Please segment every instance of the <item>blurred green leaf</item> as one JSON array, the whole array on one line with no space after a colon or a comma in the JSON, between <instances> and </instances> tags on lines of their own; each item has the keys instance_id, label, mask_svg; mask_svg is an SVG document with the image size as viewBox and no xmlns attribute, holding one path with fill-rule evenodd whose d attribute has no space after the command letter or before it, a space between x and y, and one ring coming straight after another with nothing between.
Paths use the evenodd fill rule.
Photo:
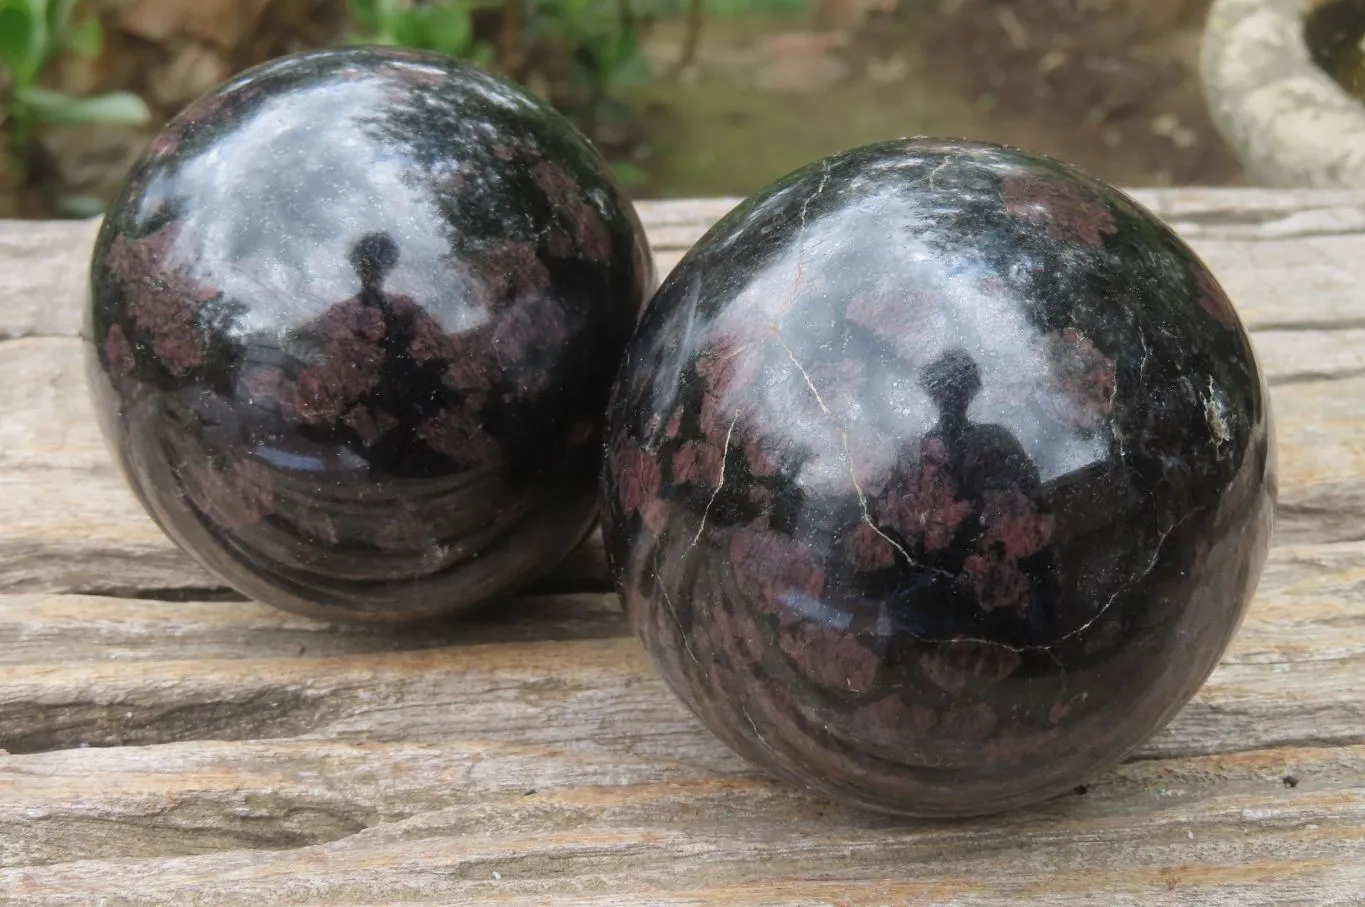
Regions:
<instances>
[{"instance_id":1,"label":"blurred green leaf","mask_svg":"<svg viewBox=\"0 0 1365 907\"><path fill-rule=\"evenodd\" d=\"M547 99L591 134L606 120L627 121L625 91L649 80L652 74L641 44L640 17L661 11L665 0L520 0L520 12L512 38L510 56L503 58L507 0L348 0L352 43L395 44L450 55L489 69L515 70L517 75L547 95ZM781 3L801 3L807 0L764 0ZM487 20L475 19L483 11L492 17ZM476 23L487 31L476 33Z\"/></svg>"},{"instance_id":2,"label":"blurred green leaf","mask_svg":"<svg viewBox=\"0 0 1365 907\"><path fill-rule=\"evenodd\" d=\"M48 124L79 124L142 125L150 119L150 112L140 97L128 92L115 92L87 98L79 98L61 92L29 86L15 90L15 100L33 111L37 118Z\"/></svg>"},{"instance_id":3,"label":"blurred green leaf","mask_svg":"<svg viewBox=\"0 0 1365 907\"><path fill-rule=\"evenodd\" d=\"M62 35L69 24L73 12L78 0L52 0L46 4L46 19L50 33L58 36Z\"/></svg>"},{"instance_id":4,"label":"blurred green leaf","mask_svg":"<svg viewBox=\"0 0 1365 907\"><path fill-rule=\"evenodd\" d=\"M648 177L647 171L638 165L627 162L615 162L611 166L616 179L625 187L633 187L641 185L647 181Z\"/></svg>"},{"instance_id":5,"label":"blurred green leaf","mask_svg":"<svg viewBox=\"0 0 1365 907\"><path fill-rule=\"evenodd\" d=\"M348 7L352 23L359 26L358 32L355 36L362 43L369 43L389 45L405 43L397 32L401 27L407 12L398 5L397 0L350 0Z\"/></svg>"},{"instance_id":6,"label":"blurred green leaf","mask_svg":"<svg viewBox=\"0 0 1365 907\"><path fill-rule=\"evenodd\" d=\"M477 66L485 68L491 68L496 59L496 51L491 45L481 42L476 42L469 52L468 59Z\"/></svg>"},{"instance_id":7,"label":"blurred green leaf","mask_svg":"<svg viewBox=\"0 0 1365 907\"><path fill-rule=\"evenodd\" d=\"M375 0L349 0L347 7L353 31L370 32L377 30L378 26L377 4Z\"/></svg>"},{"instance_id":8,"label":"blurred green leaf","mask_svg":"<svg viewBox=\"0 0 1365 907\"><path fill-rule=\"evenodd\" d=\"M351 0L350 6L351 14L356 22L366 31L378 33L383 30L389 17L388 13L393 4L384 0Z\"/></svg>"},{"instance_id":9,"label":"blurred green leaf","mask_svg":"<svg viewBox=\"0 0 1365 907\"><path fill-rule=\"evenodd\" d=\"M49 53L47 24L45 18L46 0L0 0L0 61L9 69L16 84L23 85L33 81Z\"/></svg>"},{"instance_id":10,"label":"blurred green leaf","mask_svg":"<svg viewBox=\"0 0 1365 907\"><path fill-rule=\"evenodd\" d=\"M428 8L427 25L428 37L433 50L451 55L457 56L467 49L473 38L473 28L469 10L462 5L452 6L435 6Z\"/></svg>"},{"instance_id":11,"label":"blurred green leaf","mask_svg":"<svg viewBox=\"0 0 1365 907\"><path fill-rule=\"evenodd\" d=\"M99 56L103 49L104 32L98 19L89 16L74 26L66 30L63 39L64 46L81 57L94 58Z\"/></svg>"},{"instance_id":12,"label":"blurred green leaf","mask_svg":"<svg viewBox=\"0 0 1365 907\"><path fill-rule=\"evenodd\" d=\"M62 216L77 218L93 217L103 213L106 205L105 201L97 196L85 195L65 195L58 198L56 203L58 211Z\"/></svg>"}]
</instances>

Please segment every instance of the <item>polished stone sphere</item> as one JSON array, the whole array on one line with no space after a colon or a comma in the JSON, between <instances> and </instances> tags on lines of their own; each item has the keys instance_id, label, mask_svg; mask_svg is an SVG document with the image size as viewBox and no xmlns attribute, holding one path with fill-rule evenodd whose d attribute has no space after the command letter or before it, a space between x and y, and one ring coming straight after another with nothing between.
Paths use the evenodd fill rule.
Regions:
<instances>
[{"instance_id":1,"label":"polished stone sphere","mask_svg":"<svg viewBox=\"0 0 1365 907\"><path fill-rule=\"evenodd\" d=\"M514 87L448 58L393 49L347 49L293 55L250 71L191 105L161 133L106 216L93 256L86 334L91 390L104 433L135 493L167 534L199 562L247 595L283 608L342 619L399 620L467 610L544 575L582 538L595 518L604 408L619 359L655 275L639 221L603 159L562 116Z\"/></svg>"},{"instance_id":2,"label":"polished stone sphere","mask_svg":"<svg viewBox=\"0 0 1365 907\"><path fill-rule=\"evenodd\" d=\"M848 803L899 814L961 816L1001 811L1066 791L1140 746L1192 697L1219 660L1251 599L1267 551L1275 498L1274 444L1266 388L1239 317L1203 263L1156 217L1117 190L1046 157L984 144L914 139L851 150L794 173L734 209L693 248L647 307L613 393L604 484L607 553L632 624L667 683L718 736L767 771Z\"/></svg>"}]
</instances>

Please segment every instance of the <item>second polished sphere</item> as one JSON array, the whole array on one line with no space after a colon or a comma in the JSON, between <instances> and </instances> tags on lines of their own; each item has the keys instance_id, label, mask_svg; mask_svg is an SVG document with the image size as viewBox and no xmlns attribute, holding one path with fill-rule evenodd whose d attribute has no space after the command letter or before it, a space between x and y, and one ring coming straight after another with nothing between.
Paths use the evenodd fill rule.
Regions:
<instances>
[{"instance_id":1,"label":"second polished sphere","mask_svg":"<svg viewBox=\"0 0 1365 907\"><path fill-rule=\"evenodd\" d=\"M649 304L619 380L608 428L607 551L634 627L667 681L717 735L770 772L863 807L911 814L966 815L1002 810L1065 791L1142 743L1194 694L1217 662L1250 600L1267 548L1274 498L1274 450L1266 391L1239 317L1207 269L1164 224L1123 194L1047 157L982 144L920 140L852 150L795 173L737 208L694 247Z\"/></svg>"},{"instance_id":2,"label":"second polished sphere","mask_svg":"<svg viewBox=\"0 0 1365 907\"><path fill-rule=\"evenodd\" d=\"M165 531L193 556L243 592L276 606L347 619L401 620L473 607L539 576L580 540L594 518L602 413L618 359L654 277L642 228L605 162L562 116L519 90L455 60L395 49L351 49L299 54L250 71L192 105L162 132L105 219L94 254L87 335L92 392L106 435L136 494Z\"/></svg>"}]
</instances>

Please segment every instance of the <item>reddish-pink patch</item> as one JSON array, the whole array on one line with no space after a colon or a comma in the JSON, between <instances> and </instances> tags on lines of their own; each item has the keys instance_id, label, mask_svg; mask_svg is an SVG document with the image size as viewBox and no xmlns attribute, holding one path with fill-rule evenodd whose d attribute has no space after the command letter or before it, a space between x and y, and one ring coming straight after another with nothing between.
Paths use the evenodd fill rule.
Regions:
<instances>
[{"instance_id":1,"label":"reddish-pink patch","mask_svg":"<svg viewBox=\"0 0 1365 907\"><path fill-rule=\"evenodd\" d=\"M1092 428L1100 424L1110 415L1116 390L1116 367L1114 361L1102 353L1091 340L1074 329L1068 328L1059 333L1049 336L1047 344L1048 357L1051 364L1051 394L1043 400L1062 421L1080 428Z\"/></svg>"},{"instance_id":2,"label":"reddish-pink patch","mask_svg":"<svg viewBox=\"0 0 1365 907\"><path fill-rule=\"evenodd\" d=\"M491 330L486 326L477 331L455 335L448 335L449 356L444 378L445 383L454 390L465 392L485 391L493 387L499 380L500 372L494 351L488 338Z\"/></svg>"},{"instance_id":3,"label":"reddish-pink patch","mask_svg":"<svg viewBox=\"0 0 1365 907\"><path fill-rule=\"evenodd\" d=\"M110 246L107 258L109 269L126 285L142 284L154 281L164 259L179 232L179 224L173 220L158 230L138 239L130 239L123 233L116 236Z\"/></svg>"},{"instance_id":4,"label":"reddish-pink patch","mask_svg":"<svg viewBox=\"0 0 1365 907\"><path fill-rule=\"evenodd\" d=\"M110 327L105 340L104 349L106 361L109 369L112 374L119 377L125 377L132 374L136 369L136 362L132 345L127 338L121 325L115 324Z\"/></svg>"},{"instance_id":5,"label":"reddish-pink patch","mask_svg":"<svg viewBox=\"0 0 1365 907\"><path fill-rule=\"evenodd\" d=\"M152 348L157 357L171 374L181 378L203 363L205 352L203 338L193 325L169 323L153 339Z\"/></svg>"},{"instance_id":6,"label":"reddish-pink patch","mask_svg":"<svg viewBox=\"0 0 1365 907\"><path fill-rule=\"evenodd\" d=\"M1207 538L1202 538L1195 544L1194 553L1194 559L1191 571L1194 575L1199 575L1207 565L1213 548Z\"/></svg>"},{"instance_id":7,"label":"reddish-pink patch","mask_svg":"<svg viewBox=\"0 0 1365 907\"><path fill-rule=\"evenodd\" d=\"M614 448L611 458L612 474L622 506L627 514L634 514L640 511L647 503L658 499L662 478L660 464L632 438L623 438Z\"/></svg>"},{"instance_id":8,"label":"reddish-pink patch","mask_svg":"<svg viewBox=\"0 0 1365 907\"><path fill-rule=\"evenodd\" d=\"M379 440L382 436L399 424L396 418L386 412L376 412L366 406L360 405L351 408L345 415L344 422L356 432L366 444L372 444Z\"/></svg>"},{"instance_id":9,"label":"reddish-pink patch","mask_svg":"<svg viewBox=\"0 0 1365 907\"><path fill-rule=\"evenodd\" d=\"M383 313L377 308L355 299L331 307L318 322L318 333L327 345L339 352L364 349L383 340L386 335L386 330Z\"/></svg>"},{"instance_id":10,"label":"reddish-pink patch","mask_svg":"<svg viewBox=\"0 0 1365 907\"><path fill-rule=\"evenodd\" d=\"M378 386L385 358L381 349L375 346L356 351L329 353L322 364L304 370L299 376L295 400L300 419L311 424L335 424L355 402L369 394Z\"/></svg>"},{"instance_id":11,"label":"reddish-pink patch","mask_svg":"<svg viewBox=\"0 0 1365 907\"><path fill-rule=\"evenodd\" d=\"M743 527L732 535L730 545L730 560L738 588L761 612L779 614L787 612L789 598L794 595L818 600L824 591L825 573L808 547L776 532Z\"/></svg>"},{"instance_id":12,"label":"reddish-pink patch","mask_svg":"<svg viewBox=\"0 0 1365 907\"><path fill-rule=\"evenodd\" d=\"M598 210L584 199L581 186L562 166L547 160L540 160L531 169L532 179L545 195L553 207L566 216L572 224L578 252L589 261L606 262L613 252L611 235ZM565 247L563 240L557 232L551 235L551 253L565 258L572 250Z\"/></svg>"},{"instance_id":13,"label":"reddish-pink patch","mask_svg":"<svg viewBox=\"0 0 1365 907\"><path fill-rule=\"evenodd\" d=\"M577 204L581 197L581 188L575 179L563 168L557 164L547 160L540 160L531 169L532 179L553 205L558 208L567 208Z\"/></svg>"},{"instance_id":14,"label":"reddish-pink patch","mask_svg":"<svg viewBox=\"0 0 1365 907\"><path fill-rule=\"evenodd\" d=\"M870 331L893 348L898 356L912 363L920 364L931 350L925 343L926 323L936 310L935 298L922 289L900 285L889 279L883 279L871 288L855 295L849 302L846 311L848 320Z\"/></svg>"},{"instance_id":15,"label":"reddish-pink patch","mask_svg":"<svg viewBox=\"0 0 1365 907\"><path fill-rule=\"evenodd\" d=\"M988 544L1001 550L1006 559L1016 560L1038 553L1051 542L1055 524L1053 516L1041 512L1033 500L1015 489L986 491L981 519L985 529L984 536Z\"/></svg>"},{"instance_id":16,"label":"reddish-pink patch","mask_svg":"<svg viewBox=\"0 0 1365 907\"><path fill-rule=\"evenodd\" d=\"M941 645L936 651L921 656L919 664L926 677L938 687L946 692L956 694L971 685L993 684L1013 673L1022 661L1019 654L1013 650L986 642L973 640L958 640Z\"/></svg>"},{"instance_id":17,"label":"reddish-pink patch","mask_svg":"<svg viewBox=\"0 0 1365 907\"><path fill-rule=\"evenodd\" d=\"M732 656L744 665L754 664L761 660L761 648L757 639L758 633L752 621L739 618L732 613L721 608L715 608L711 612L708 619L704 624L705 628L704 633L713 650Z\"/></svg>"},{"instance_id":18,"label":"reddish-pink patch","mask_svg":"<svg viewBox=\"0 0 1365 907\"><path fill-rule=\"evenodd\" d=\"M224 469L208 464L186 464L185 471L187 491L213 521L225 527L238 528L256 523L274 512L273 477L267 467L254 460L233 460Z\"/></svg>"},{"instance_id":19,"label":"reddish-pink patch","mask_svg":"<svg viewBox=\"0 0 1365 907\"><path fill-rule=\"evenodd\" d=\"M816 621L805 620L779 625L778 642L780 647L804 675L819 685L863 693L872 687L881 661L876 654L858 641L854 635L844 630L827 626Z\"/></svg>"},{"instance_id":20,"label":"reddish-pink patch","mask_svg":"<svg viewBox=\"0 0 1365 907\"><path fill-rule=\"evenodd\" d=\"M868 728L874 738L887 743L901 743L906 732L922 737L938 724L938 715L932 707L917 703L907 705L898 693L893 693L858 709L855 714L858 726Z\"/></svg>"},{"instance_id":21,"label":"reddish-pink patch","mask_svg":"<svg viewBox=\"0 0 1365 907\"><path fill-rule=\"evenodd\" d=\"M178 129L170 128L159 134L150 147L150 153L152 157L159 158L167 157L175 153L180 144L180 133Z\"/></svg>"},{"instance_id":22,"label":"reddish-pink patch","mask_svg":"<svg viewBox=\"0 0 1365 907\"><path fill-rule=\"evenodd\" d=\"M485 286L490 308L497 310L525 296L544 293L550 282L549 272L541 261L533 245L521 242L507 242L487 250L479 257L474 270Z\"/></svg>"},{"instance_id":23,"label":"reddish-pink patch","mask_svg":"<svg viewBox=\"0 0 1365 907\"><path fill-rule=\"evenodd\" d=\"M699 377L710 391L703 395L699 426L703 435L718 443L729 434L729 428L742 408L736 399L737 394L751 383L760 365L759 357L731 334L722 333L698 355L695 367Z\"/></svg>"},{"instance_id":24,"label":"reddish-pink patch","mask_svg":"<svg viewBox=\"0 0 1365 907\"><path fill-rule=\"evenodd\" d=\"M1010 215L1044 228L1052 239L1062 242L1078 243L1094 248L1103 248L1104 236L1115 233L1117 228L1113 214L1107 204L1083 187L1071 182L1029 174L1006 177L1003 186L1003 200Z\"/></svg>"},{"instance_id":25,"label":"reddish-pink patch","mask_svg":"<svg viewBox=\"0 0 1365 907\"><path fill-rule=\"evenodd\" d=\"M214 122L223 113L234 109L257 96L258 91L248 86L231 91L212 93L195 102L178 117L176 123L180 131L190 126L197 126Z\"/></svg>"},{"instance_id":26,"label":"reddish-pink patch","mask_svg":"<svg viewBox=\"0 0 1365 907\"><path fill-rule=\"evenodd\" d=\"M983 554L972 554L964 560L962 580L974 593L981 608L988 611L1004 608L1010 608L1022 613L1027 606L1032 586L1028 578L1019 568L1016 561L1007 558L997 551L989 551Z\"/></svg>"},{"instance_id":27,"label":"reddish-pink patch","mask_svg":"<svg viewBox=\"0 0 1365 907\"><path fill-rule=\"evenodd\" d=\"M496 460L498 453L497 444L475 417L468 410L451 408L444 410L421 425L415 433L434 450L450 457L465 467L484 466Z\"/></svg>"},{"instance_id":28,"label":"reddish-pink patch","mask_svg":"<svg viewBox=\"0 0 1365 907\"><path fill-rule=\"evenodd\" d=\"M499 366L504 372L511 372L536 357L559 350L568 339L569 331L563 312L559 305L549 298L537 297L528 300L503 312L493 328L490 340ZM548 370L541 366L532 377L549 381Z\"/></svg>"},{"instance_id":29,"label":"reddish-pink patch","mask_svg":"<svg viewBox=\"0 0 1365 907\"><path fill-rule=\"evenodd\" d=\"M665 428L665 439L672 440L676 438L680 430L683 411L682 407L678 407L674 412Z\"/></svg>"},{"instance_id":30,"label":"reddish-pink patch","mask_svg":"<svg viewBox=\"0 0 1365 907\"><path fill-rule=\"evenodd\" d=\"M959 526L971 511L970 503L959 498L955 484L947 472L947 449L939 438L931 438L923 445L918 462L898 467L877 502L875 517L878 524L894 528L906 541L921 544L926 551L940 551L950 543Z\"/></svg>"},{"instance_id":31,"label":"reddish-pink patch","mask_svg":"<svg viewBox=\"0 0 1365 907\"><path fill-rule=\"evenodd\" d=\"M157 231L139 239L129 239L121 233L111 244L107 260L110 269L123 283L127 297L127 313L138 330L150 339L150 345L163 366L176 377L183 376L202 364L206 352L204 338L195 322L199 310L218 295L216 291L198 283L166 260L179 230L178 222L172 221Z\"/></svg>"},{"instance_id":32,"label":"reddish-pink patch","mask_svg":"<svg viewBox=\"0 0 1365 907\"><path fill-rule=\"evenodd\" d=\"M656 534L661 533L666 526L668 513L668 506L665 501L656 499L647 502L639 509L643 525L650 531Z\"/></svg>"},{"instance_id":33,"label":"reddish-pink patch","mask_svg":"<svg viewBox=\"0 0 1365 907\"><path fill-rule=\"evenodd\" d=\"M449 361L454 355L454 345L438 321L419 308L414 311L411 321L412 331L409 354L416 362L439 361Z\"/></svg>"},{"instance_id":34,"label":"reddish-pink patch","mask_svg":"<svg viewBox=\"0 0 1365 907\"><path fill-rule=\"evenodd\" d=\"M862 522L844 538L844 545L849 558L858 570L873 571L889 568L895 564L895 550L891 543L870 525Z\"/></svg>"},{"instance_id":35,"label":"reddish-pink patch","mask_svg":"<svg viewBox=\"0 0 1365 907\"><path fill-rule=\"evenodd\" d=\"M684 444L672 458L672 473L676 482L689 482L713 488L720 484L723 473L724 453L718 445L705 442L690 441Z\"/></svg>"},{"instance_id":36,"label":"reddish-pink patch","mask_svg":"<svg viewBox=\"0 0 1365 907\"><path fill-rule=\"evenodd\" d=\"M758 366L757 357L747 354L747 346L729 334L720 334L699 353L695 366L698 375L706 384L712 396L724 397L736 390L747 386L757 372Z\"/></svg>"},{"instance_id":37,"label":"reddish-pink patch","mask_svg":"<svg viewBox=\"0 0 1365 907\"><path fill-rule=\"evenodd\" d=\"M509 162L513 160L515 156L515 150L510 146L503 144L493 146L493 153L500 161Z\"/></svg>"},{"instance_id":38,"label":"reddish-pink patch","mask_svg":"<svg viewBox=\"0 0 1365 907\"><path fill-rule=\"evenodd\" d=\"M945 710L940 716L940 725L947 734L964 740L981 741L988 737L995 728L998 722L997 716L993 709L984 702Z\"/></svg>"},{"instance_id":39,"label":"reddish-pink patch","mask_svg":"<svg viewBox=\"0 0 1365 907\"><path fill-rule=\"evenodd\" d=\"M573 217L578 247L587 260L600 263L609 262L613 249L613 244L610 231L596 208L587 202L581 202L573 208Z\"/></svg>"},{"instance_id":40,"label":"reddish-pink patch","mask_svg":"<svg viewBox=\"0 0 1365 907\"><path fill-rule=\"evenodd\" d=\"M296 390L282 369L272 366L260 366L251 369L242 376L242 388L251 404L274 403L287 415L297 415Z\"/></svg>"}]
</instances>

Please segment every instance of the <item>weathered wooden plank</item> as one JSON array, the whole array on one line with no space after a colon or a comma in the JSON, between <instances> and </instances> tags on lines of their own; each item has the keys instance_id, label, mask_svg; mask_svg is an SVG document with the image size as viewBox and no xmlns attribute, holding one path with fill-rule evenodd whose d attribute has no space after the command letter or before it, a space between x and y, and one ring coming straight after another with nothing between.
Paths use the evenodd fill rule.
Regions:
<instances>
[{"instance_id":1,"label":"weathered wooden plank","mask_svg":"<svg viewBox=\"0 0 1365 907\"><path fill-rule=\"evenodd\" d=\"M463 619L450 619L408 628L326 623L240 599L168 601L74 595L0 595L0 667L79 661L126 662L337 657L527 640L601 639L623 636L628 633L619 601L614 595L595 593L519 597Z\"/></svg>"},{"instance_id":2,"label":"weathered wooden plank","mask_svg":"<svg viewBox=\"0 0 1365 907\"><path fill-rule=\"evenodd\" d=\"M632 638L513 642L437 649L414 649L334 657L45 663L0 668L0 749L21 753L85 746L142 745L170 741L266 739L302 736L359 741L446 742L463 739L483 739L688 760L715 770L739 771L742 765L699 728L693 716L667 694Z\"/></svg>"},{"instance_id":3,"label":"weathered wooden plank","mask_svg":"<svg viewBox=\"0 0 1365 907\"><path fill-rule=\"evenodd\" d=\"M1312 329L1306 330L1265 329L1253 331L1253 340L1260 363L1271 387L1313 381L1332 381L1365 375L1365 327L1343 327L1333 330Z\"/></svg>"},{"instance_id":4,"label":"weathered wooden plank","mask_svg":"<svg viewBox=\"0 0 1365 907\"><path fill-rule=\"evenodd\" d=\"M486 795L439 807L441 782L460 780L469 758L444 759L417 749L394 750L393 773L356 750L333 750L338 760L274 760L260 745L249 750L213 747L191 754L181 786L140 768L127 753L95 760L97 778L76 782L94 798L83 807L58 802L32 808L23 845L60 856L62 843L42 834L42 822L75 822L107 808L142 811L151 830L191 844L193 814L178 824L174 807L159 814L154 805L193 797L194 784L222 791L230 807L207 813L224 829L249 829L251 814L281 815L280 805L302 795L315 809L331 804L331 834L362 824L364 829L312 846L108 862L107 858L0 871L0 892L22 893L31 904L115 902L132 888L141 904L235 904L264 897L271 904L344 904L396 900L489 903L574 892L586 895L629 892L636 900L599 903L650 903L648 892L690 888L712 905L732 886L786 885L786 898L751 903L814 903L806 882L830 879L867 894L883 884L898 897L973 898L949 903L1015 903L1051 893L1139 897L1204 894L1199 903L1237 903L1267 876L1286 881L1318 903L1349 903L1365 879L1365 865L1357 859L1365 843L1365 748L1295 749L1125 766L1077 794L1004 817L958 823L901 821L852 813L759 779L676 781L631 776L649 771L626 767L616 784L523 792L535 765L515 759L495 763L514 780L509 790L493 779L473 783L494 788ZM19 760L28 772L57 780L72 762L60 756ZM97 779L113 782L113 774L130 781L126 795L98 791ZM95 847L126 854L137 844L100 837ZM244 784L235 793L215 776L241 770ZM203 831L204 848L233 844ZM1262 892L1268 903L1285 903L1282 892ZM563 770L566 763L551 761L542 778ZM775 872L767 858L781 852L784 865ZM363 792L347 791L349 776Z\"/></svg>"},{"instance_id":5,"label":"weathered wooden plank","mask_svg":"<svg viewBox=\"0 0 1365 907\"><path fill-rule=\"evenodd\" d=\"M47 222L11 221L0 223L0 339L29 336L75 336L80 328L82 313L81 302L88 286L88 263L98 224L92 221L69 221Z\"/></svg>"},{"instance_id":6,"label":"weathered wooden plank","mask_svg":"<svg viewBox=\"0 0 1365 907\"><path fill-rule=\"evenodd\" d=\"M573 596L533 605L537 612L474 629L506 641L494 644L465 640L456 626L436 649L421 634L334 632L303 619L267 613L251 602L186 603L184 620L150 653L147 648L163 610L141 602L116 623L100 619L111 606L90 608L85 642L67 644L83 628L50 620L53 608L74 608L77 600L0 596L0 643L14 639L0 672L0 748L20 753L84 746L141 745L169 741L314 737L360 741L401 740L436 743L481 739L680 758L728 772L743 770L667 693L621 625L610 596ZM1257 601L1227 657L1194 701L1140 753L1139 759L1200 755L1271 746L1365 743L1365 615L1357 605L1365 579L1365 544L1275 550ZM49 643L38 649L25 642L39 627ZM545 609L561 611L557 620L539 623ZM87 658L67 658L68 649Z\"/></svg>"},{"instance_id":7,"label":"weathered wooden plank","mask_svg":"<svg viewBox=\"0 0 1365 907\"><path fill-rule=\"evenodd\" d=\"M1279 451L1279 481L1280 503L1277 516L1276 541L1281 544L1338 541L1365 538L1365 456L1365 420L1361 419L1360 401L1365 400L1365 377L1351 377L1332 380L1303 381L1273 388L1271 393Z\"/></svg>"},{"instance_id":8,"label":"weathered wooden plank","mask_svg":"<svg viewBox=\"0 0 1365 907\"><path fill-rule=\"evenodd\" d=\"M702 781L708 776L697 768L674 762L614 756L609 760L592 753L471 740L452 745L346 743L314 740L234 743L210 742L58 752L0 762L0 827L7 831L0 853L0 868L78 860L179 855L241 849L282 850L337 840L370 827L456 806L483 807L498 796L510 801L560 791L602 787Z\"/></svg>"}]
</instances>

